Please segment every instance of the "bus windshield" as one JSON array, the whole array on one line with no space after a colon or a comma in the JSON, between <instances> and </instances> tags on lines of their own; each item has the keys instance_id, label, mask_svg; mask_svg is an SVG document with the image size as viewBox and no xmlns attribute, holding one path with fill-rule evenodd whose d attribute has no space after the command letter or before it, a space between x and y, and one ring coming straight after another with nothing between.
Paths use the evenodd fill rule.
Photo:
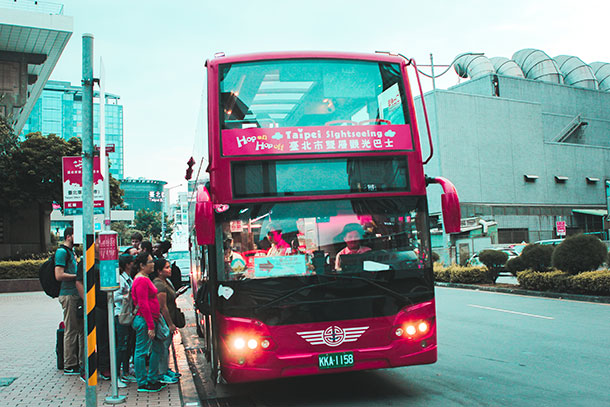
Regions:
<instances>
[{"instance_id":1,"label":"bus windshield","mask_svg":"<svg viewBox=\"0 0 610 407\"><path fill-rule=\"evenodd\" d=\"M425 197L394 197L392 198L339 200L235 205L220 215L223 241L224 270L219 268L219 281L230 280L255 279L334 273L369 273L425 269L430 267L426 217Z\"/></svg>"},{"instance_id":2,"label":"bus windshield","mask_svg":"<svg viewBox=\"0 0 610 407\"><path fill-rule=\"evenodd\" d=\"M220 115L221 129L270 128L295 128L307 126L388 124L399 125L410 124L399 64L351 60L337 60L303 59L298 60L281 60L226 64L220 65Z\"/></svg>"}]
</instances>

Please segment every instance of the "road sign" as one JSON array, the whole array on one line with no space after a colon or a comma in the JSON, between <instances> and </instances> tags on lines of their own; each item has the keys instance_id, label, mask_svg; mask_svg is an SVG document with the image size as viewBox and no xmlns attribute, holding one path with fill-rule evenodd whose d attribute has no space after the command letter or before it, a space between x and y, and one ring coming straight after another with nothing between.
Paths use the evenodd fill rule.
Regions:
<instances>
[{"instance_id":1,"label":"road sign","mask_svg":"<svg viewBox=\"0 0 610 407\"><path fill-rule=\"evenodd\" d=\"M78 215L82 214L82 157L78 156L73 156L69 157L63 157L62 163L63 171L63 187L64 215ZM103 213L104 200L103 199L103 179L100 170L100 157L94 157L93 164L94 213Z\"/></svg>"},{"instance_id":2,"label":"road sign","mask_svg":"<svg viewBox=\"0 0 610 407\"><path fill-rule=\"evenodd\" d=\"M560 236L565 236L566 234L566 222L564 221L557 221L556 224L557 235Z\"/></svg>"}]
</instances>

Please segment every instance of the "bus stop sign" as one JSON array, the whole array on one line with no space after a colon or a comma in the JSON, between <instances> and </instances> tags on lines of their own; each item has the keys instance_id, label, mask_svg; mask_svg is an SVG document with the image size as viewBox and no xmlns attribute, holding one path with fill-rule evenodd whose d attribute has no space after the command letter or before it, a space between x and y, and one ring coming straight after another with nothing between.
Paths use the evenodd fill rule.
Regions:
<instances>
[{"instance_id":1,"label":"bus stop sign","mask_svg":"<svg viewBox=\"0 0 610 407\"><path fill-rule=\"evenodd\" d=\"M104 231L99 234L99 249L100 263L99 267L100 275L100 289L103 291L116 291L120 286L119 279L118 256L118 245L117 232L111 231Z\"/></svg>"},{"instance_id":2,"label":"bus stop sign","mask_svg":"<svg viewBox=\"0 0 610 407\"><path fill-rule=\"evenodd\" d=\"M560 236L565 236L566 234L566 222L564 221L557 221L556 224L557 235Z\"/></svg>"}]
</instances>

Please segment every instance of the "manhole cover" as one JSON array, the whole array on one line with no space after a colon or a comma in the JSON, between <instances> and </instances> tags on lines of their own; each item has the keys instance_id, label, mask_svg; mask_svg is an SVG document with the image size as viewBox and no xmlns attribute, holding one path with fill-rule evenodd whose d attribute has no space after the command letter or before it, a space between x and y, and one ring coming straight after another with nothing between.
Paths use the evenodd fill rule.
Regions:
<instances>
[{"instance_id":1,"label":"manhole cover","mask_svg":"<svg viewBox=\"0 0 610 407\"><path fill-rule=\"evenodd\" d=\"M17 378L15 377L9 377L7 378L0 378L0 387L6 387L13 383Z\"/></svg>"}]
</instances>

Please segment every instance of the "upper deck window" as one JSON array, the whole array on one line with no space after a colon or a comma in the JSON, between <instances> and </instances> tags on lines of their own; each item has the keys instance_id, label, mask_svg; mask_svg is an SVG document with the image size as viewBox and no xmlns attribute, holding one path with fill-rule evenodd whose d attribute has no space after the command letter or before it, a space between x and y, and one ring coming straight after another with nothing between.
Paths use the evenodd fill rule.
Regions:
<instances>
[{"instance_id":1,"label":"upper deck window","mask_svg":"<svg viewBox=\"0 0 610 407\"><path fill-rule=\"evenodd\" d=\"M398 64L382 62L347 60L302 59L298 60L278 60L220 65L220 123L223 140L223 155L266 154L363 151L374 150L412 150L412 136L409 125L409 117L401 71ZM331 126L342 126L339 130Z\"/></svg>"}]
</instances>

